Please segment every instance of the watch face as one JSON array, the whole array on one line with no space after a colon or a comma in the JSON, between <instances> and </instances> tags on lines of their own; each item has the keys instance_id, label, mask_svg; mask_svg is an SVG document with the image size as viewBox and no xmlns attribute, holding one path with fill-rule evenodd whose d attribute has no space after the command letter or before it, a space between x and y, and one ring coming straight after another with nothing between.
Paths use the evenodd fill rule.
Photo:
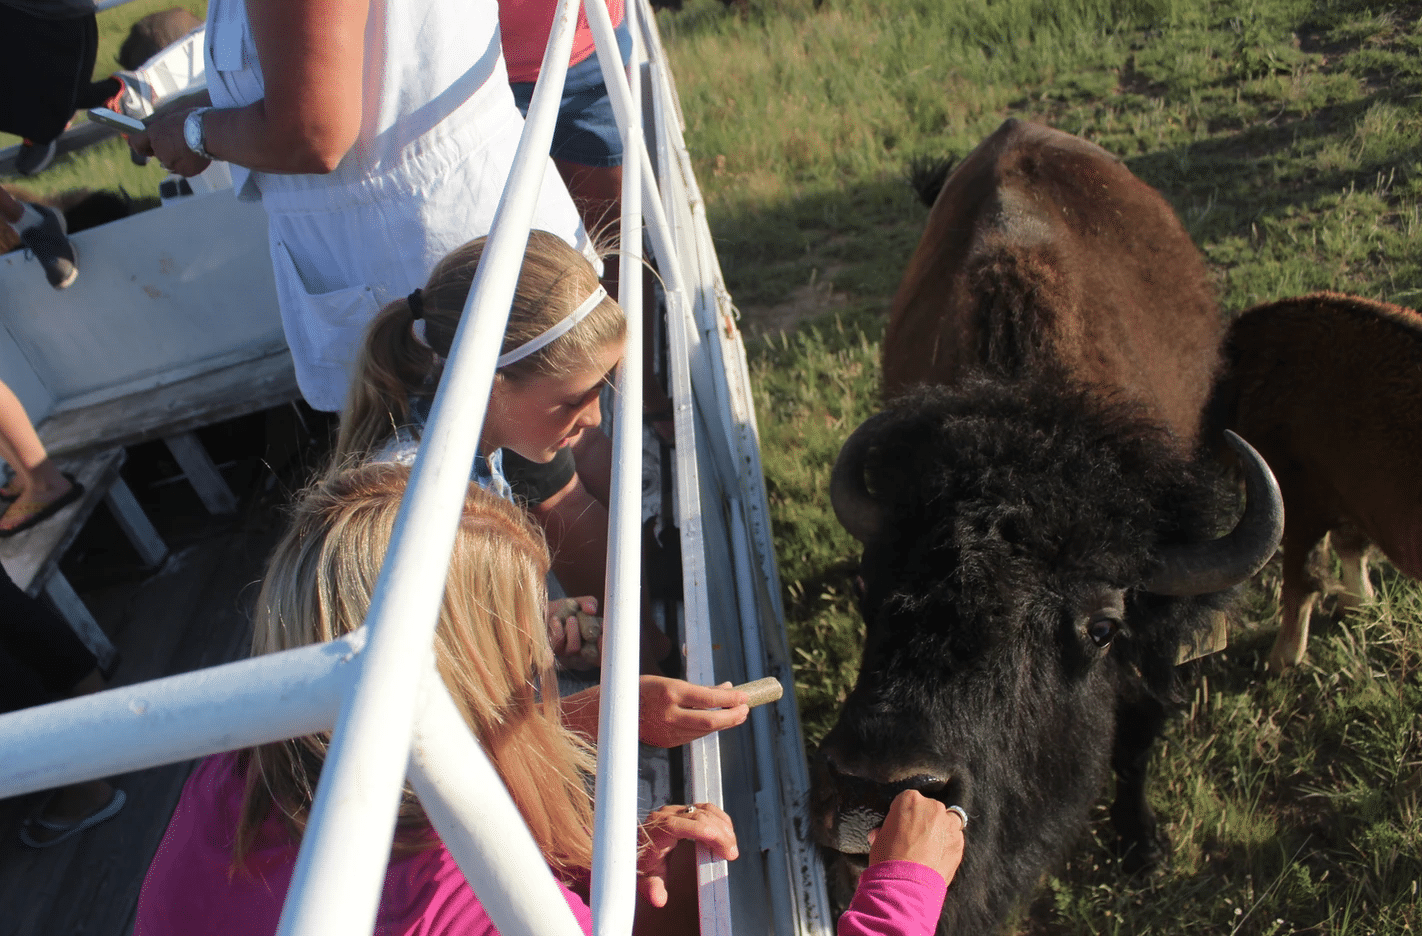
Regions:
<instances>
[{"instance_id":1,"label":"watch face","mask_svg":"<svg viewBox=\"0 0 1422 936\"><path fill-rule=\"evenodd\" d=\"M200 112L195 112L188 115L183 126L184 141L187 147L194 152L199 154L203 153L203 131Z\"/></svg>"}]
</instances>

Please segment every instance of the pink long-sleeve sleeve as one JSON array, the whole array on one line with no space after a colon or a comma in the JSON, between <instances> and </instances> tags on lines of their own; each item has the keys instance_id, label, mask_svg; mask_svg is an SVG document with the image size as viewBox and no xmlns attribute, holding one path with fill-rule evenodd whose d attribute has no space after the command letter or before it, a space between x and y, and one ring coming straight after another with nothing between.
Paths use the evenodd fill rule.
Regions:
<instances>
[{"instance_id":1,"label":"pink long-sleeve sleeve","mask_svg":"<svg viewBox=\"0 0 1422 936\"><path fill-rule=\"evenodd\" d=\"M932 936L938 923L947 889L944 879L933 869L915 862L896 860L881 862L871 866L862 874L853 900L838 922L838 936Z\"/></svg>"}]
</instances>

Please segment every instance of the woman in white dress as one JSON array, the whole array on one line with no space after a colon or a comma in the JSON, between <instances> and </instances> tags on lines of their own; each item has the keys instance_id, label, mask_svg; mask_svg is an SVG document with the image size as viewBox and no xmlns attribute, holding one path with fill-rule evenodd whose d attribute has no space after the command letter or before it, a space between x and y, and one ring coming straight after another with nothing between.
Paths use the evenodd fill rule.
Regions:
<instances>
[{"instance_id":1,"label":"woman in white dress","mask_svg":"<svg viewBox=\"0 0 1422 936\"><path fill-rule=\"evenodd\" d=\"M210 106L162 116L129 140L137 153L156 156L169 170L189 177L203 171L213 159L229 161L238 198L261 200L269 215L270 246L283 323L301 391L313 408L339 411L364 329L382 305L423 283L437 260L459 245L488 232L522 129L502 59L496 0L210 0L204 50ZM550 163L533 226L555 233L594 258L563 182Z\"/></svg>"}]
</instances>

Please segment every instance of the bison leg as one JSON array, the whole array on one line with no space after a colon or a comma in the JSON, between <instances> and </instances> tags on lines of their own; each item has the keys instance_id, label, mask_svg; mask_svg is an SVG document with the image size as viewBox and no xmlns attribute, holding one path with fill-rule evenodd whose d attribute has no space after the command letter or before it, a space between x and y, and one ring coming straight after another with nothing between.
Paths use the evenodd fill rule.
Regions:
<instances>
[{"instance_id":1,"label":"bison leg","mask_svg":"<svg viewBox=\"0 0 1422 936\"><path fill-rule=\"evenodd\" d=\"M1268 657L1267 671L1277 674L1302 662L1307 646L1311 613L1318 596L1318 589L1308 568L1310 555L1327 528L1292 514L1287 518L1283 544L1283 580L1281 594L1282 619L1279 632Z\"/></svg>"},{"instance_id":2,"label":"bison leg","mask_svg":"<svg viewBox=\"0 0 1422 936\"><path fill-rule=\"evenodd\" d=\"M1337 602L1341 610L1355 610L1375 599L1368 573L1368 539L1360 532L1349 527L1332 531L1330 539L1340 561L1342 582L1344 591Z\"/></svg>"},{"instance_id":3,"label":"bison leg","mask_svg":"<svg viewBox=\"0 0 1422 936\"><path fill-rule=\"evenodd\" d=\"M1110 810L1124 869L1129 873L1148 872L1160 866L1169 853L1169 839L1159 828L1157 819L1146 798L1146 785L1149 761L1153 745L1164 729L1167 713L1163 703L1139 689L1123 698L1119 706L1113 753L1113 767L1116 778L1115 798Z\"/></svg>"}]
</instances>

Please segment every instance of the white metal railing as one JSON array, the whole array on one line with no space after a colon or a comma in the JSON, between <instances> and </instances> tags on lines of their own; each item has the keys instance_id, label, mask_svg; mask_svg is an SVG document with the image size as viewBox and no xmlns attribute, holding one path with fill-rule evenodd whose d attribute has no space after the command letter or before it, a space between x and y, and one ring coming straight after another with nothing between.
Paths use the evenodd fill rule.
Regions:
<instances>
[{"instance_id":1,"label":"white metal railing","mask_svg":"<svg viewBox=\"0 0 1422 936\"><path fill-rule=\"evenodd\" d=\"M518 151L450 355L364 628L338 642L271 655L0 716L0 798L334 728L334 733L279 930L283 935L370 932L377 908L400 792L407 773L432 822L502 933L571 936L579 931L516 809L432 670L432 638L461 506L551 139L568 63L578 0L561 0ZM625 936L631 929L635 889L642 386L641 233L644 221L666 290L670 378L675 409L678 507L686 589L687 677L697 683L715 683L702 532L696 410L692 390L712 403L725 434L709 447L725 479L755 474L746 502L730 499L730 533L746 669L755 675L766 650L756 629L758 600L780 621L772 555L764 522L746 518L765 504L753 415L701 371L707 362L744 370L744 353L725 361L721 345L735 336L716 324L728 303L680 132L675 94L646 0L626 4L634 44L633 69L625 73L605 0L587 0L587 12L624 145L620 300L627 318L627 350L617 371L605 641L599 731L592 908L598 936ZM778 820L799 805L774 795L777 765L804 773L792 693L786 694L777 729L763 709L753 718L760 821L776 933L827 933L822 880L792 889L789 879L805 861L806 843ZM698 852L703 936L731 932L727 863ZM689 746L688 800L722 802L719 740L714 734ZM659 189L642 130L641 64L649 51L660 171L674 184ZM747 580L769 564L770 585ZM73 750L87 751L84 764L72 763ZM769 747L778 730L779 757ZM703 341L710 351L691 360ZM103 0L102 10L128 0Z\"/></svg>"}]
</instances>

